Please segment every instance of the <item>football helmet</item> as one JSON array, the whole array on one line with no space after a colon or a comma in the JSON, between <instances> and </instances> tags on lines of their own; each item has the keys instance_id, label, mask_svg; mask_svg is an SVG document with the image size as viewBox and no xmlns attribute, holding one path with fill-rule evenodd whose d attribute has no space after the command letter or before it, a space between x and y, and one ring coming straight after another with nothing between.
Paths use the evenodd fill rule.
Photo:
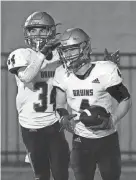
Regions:
<instances>
[{"instance_id":1,"label":"football helmet","mask_svg":"<svg viewBox=\"0 0 136 180\"><path fill-rule=\"evenodd\" d=\"M78 28L70 28L72 29L67 29L60 38L60 42L61 44L57 49L59 53L60 56L60 60L68 72L77 72L80 68L91 60L90 55L92 51L91 49L91 45L90 38L82 29Z\"/></svg>"},{"instance_id":2,"label":"football helmet","mask_svg":"<svg viewBox=\"0 0 136 180\"><path fill-rule=\"evenodd\" d=\"M37 49L39 50L43 48L45 44L46 44L56 37L56 28L57 24L55 24L54 20L50 15L45 12L35 12L29 16L26 20L24 27L24 35L26 44L32 48ZM46 35L32 35L28 32L34 28L39 28L37 27L41 28L45 28L47 33ZM38 45L38 49L37 47Z\"/></svg>"}]
</instances>

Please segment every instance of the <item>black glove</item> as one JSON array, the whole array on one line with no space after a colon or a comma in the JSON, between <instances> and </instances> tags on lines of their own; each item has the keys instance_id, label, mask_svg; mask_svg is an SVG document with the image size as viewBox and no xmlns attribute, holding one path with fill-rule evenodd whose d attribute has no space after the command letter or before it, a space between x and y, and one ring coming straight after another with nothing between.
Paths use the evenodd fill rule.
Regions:
<instances>
[{"instance_id":1,"label":"black glove","mask_svg":"<svg viewBox=\"0 0 136 180\"><path fill-rule=\"evenodd\" d=\"M105 47L104 56L104 61L111 61L118 65L119 67L120 63L120 59L119 50L118 50L114 53L112 54L111 55Z\"/></svg>"},{"instance_id":2,"label":"black glove","mask_svg":"<svg viewBox=\"0 0 136 180\"><path fill-rule=\"evenodd\" d=\"M110 113L106 113L108 112L105 110L106 109L100 106L96 106L94 105L84 110L83 111L80 116L80 119L79 120L88 128L94 130L102 130L109 129L111 128L111 124Z\"/></svg>"},{"instance_id":3,"label":"black glove","mask_svg":"<svg viewBox=\"0 0 136 180\"><path fill-rule=\"evenodd\" d=\"M44 47L39 51L44 54L47 60L51 60L53 56L52 51L56 49L60 44L61 43L57 41L59 40L55 40L50 43L44 45Z\"/></svg>"}]
</instances>

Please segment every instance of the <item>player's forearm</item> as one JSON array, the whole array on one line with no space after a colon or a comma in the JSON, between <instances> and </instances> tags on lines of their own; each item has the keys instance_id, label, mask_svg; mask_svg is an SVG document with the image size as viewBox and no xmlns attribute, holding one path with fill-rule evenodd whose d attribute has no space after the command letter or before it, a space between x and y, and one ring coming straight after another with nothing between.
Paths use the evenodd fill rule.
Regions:
<instances>
[{"instance_id":1,"label":"player's forearm","mask_svg":"<svg viewBox=\"0 0 136 180\"><path fill-rule=\"evenodd\" d=\"M27 83L31 82L38 73L40 70L43 63L45 57L44 56L42 53L37 53L37 57L31 62L31 64L27 66L25 70L18 73L18 78L19 76L20 80L26 83Z\"/></svg>"},{"instance_id":2,"label":"player's forearm","mask_svg":"<svg viewBox=\"0 0 136 180\"><path fill-rule=\"evenodd\" d=\"M113 122L115 126L125 115L126 115L130 108L132 104L131 98L127 99L129 100L124 100L120 102L116 110L115 109L115 113L113 115Z\"/></svg>"}]
</instances>

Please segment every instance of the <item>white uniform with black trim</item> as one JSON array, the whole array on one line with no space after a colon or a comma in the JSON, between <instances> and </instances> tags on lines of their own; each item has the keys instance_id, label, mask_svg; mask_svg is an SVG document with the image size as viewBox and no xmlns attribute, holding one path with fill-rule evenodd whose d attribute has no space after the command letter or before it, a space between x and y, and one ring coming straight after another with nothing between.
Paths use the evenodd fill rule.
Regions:
<instances>
[{"instance_id":1,"label":"white uniform with black trim","mask_svg":"<svg viewBox=\"0 0 136 180\"><path fill-rule=\"evenodd\" d=\"M53 59L47 64L43 63L40 71L36 77L29 83L25 83L20 80L17 75L15 75L16 81L18 87L18 91L16 99L16 105L19 117L19 122L23 127L28 128L36 129L44 127L49 126L55 123L58 119L55 114L53 110L53 88L52 83L55 71L55 70L59 65L59 56L56 50L53 53ZM37 57L36 52L31 49L27 48L28 49L21 48L14 51L9 55L7 63L9 71L12 71L21 67L26 67L30 64L33 59Z\"/></svg>"},{"instance_id":2,"label":"white uniform with black trim","mask_svg":"<svg viewBox=\"0 0 136 180\"><path fill-rule=\"evenodd\" d=\"M98 62L94 62L95 66L87 78L83 80L79 79L77 76L72 73L68 76L66 70L61 66L57 68L55 74L54 78L53 85L58 87L65 91L67 96L67 101L69 105L72 109L72 113L77 115L74 119L74 120L78 120L80 115L80 109L82 109L82 104L87 102L90 105L98 105L104 107L107 111L111 113L112 111L112 98L108 92L106 90L108 87L116 85L121 83L122 82L122 78L121 78L119 69L118 69L117 65L109 61L96 61ZM106 136L116 131L116 129L115 128L108 130L103 130L97 131L97 135L94 130L88 130L83 123L79 122L78 122L75 127L75 134L88 138L98 138Z\"/></svg>"}]
</instances>

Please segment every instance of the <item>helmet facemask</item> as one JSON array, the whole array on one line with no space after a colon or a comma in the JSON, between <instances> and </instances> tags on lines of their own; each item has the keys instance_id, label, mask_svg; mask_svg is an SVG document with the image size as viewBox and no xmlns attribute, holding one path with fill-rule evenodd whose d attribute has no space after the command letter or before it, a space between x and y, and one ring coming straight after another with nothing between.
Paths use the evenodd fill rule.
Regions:
<instances>
[{"instance_id":1,"label":"helmet facemask","mask_svg":"<svg viewBox=\"0 0 136 180\"><path fill-rule=\"evenodd\" d=\"M33 49L37 51L40 51L45 45L46 44L50 43L51 41L55 39L56 33L56 25L51 26L47 25L43 26L38 26L38 25L36 26L32 26L24 28L24 32L25 40L26 44L32 48ZM42 28L47 30L47 33L44 35L31 35L30 32L33 28Z\"/></svg>"},{"instance_id":2,"label":"helmet facemask","mask_svg":"<svg viewBox=\"0 0 136 180\"><path fill-rule=\"evenodd\" d=\"M60 56L60 59L64 67L67 71L67 72L72 73L72 72L75 73L83 66L92 60L90 59L91 49L91 45L90 40L77 44L75 44L67 46L62 46L58 47L58 51Z\"/></svg>"}]
</instances>

